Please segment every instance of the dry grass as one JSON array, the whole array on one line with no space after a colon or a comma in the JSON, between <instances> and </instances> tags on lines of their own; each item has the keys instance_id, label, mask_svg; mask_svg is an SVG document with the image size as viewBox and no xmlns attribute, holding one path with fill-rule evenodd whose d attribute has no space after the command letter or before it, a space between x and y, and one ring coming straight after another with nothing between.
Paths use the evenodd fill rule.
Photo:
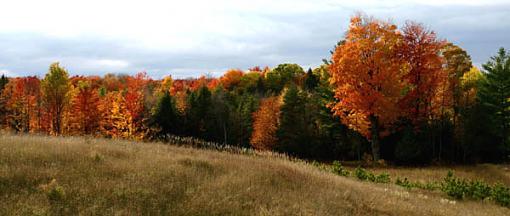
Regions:
<instances>
[{"instance_id":1,"label":"dry grass","mask_svg":"<svg viewBox=\"0 0 510 216\"><path fill-rule=\"evenodd\" d=\"M493 204L474 201L448 202L439 194L423 194L418 191L407 191L395 185L366 183L320 171L311 165L270 157L250 156L178 147L159 144L80 138L57 138L2 135L0 139L0 215L193 215L510 215L510 210ZM411 169L407 171L394 169L389 172L420 175ZM433 176L437 170L433 169L428 175ZM466 174L470 173L466 167Z\"/></svg>"}]
</instances>

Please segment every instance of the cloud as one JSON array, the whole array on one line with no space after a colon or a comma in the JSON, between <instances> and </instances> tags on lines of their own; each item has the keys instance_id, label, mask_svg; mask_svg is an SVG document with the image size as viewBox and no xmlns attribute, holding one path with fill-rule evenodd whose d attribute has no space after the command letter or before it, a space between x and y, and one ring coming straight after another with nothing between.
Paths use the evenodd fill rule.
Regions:
<instances>
[{"instance_id":1,"label":"cloud","mask_svg":"<svg viewBox=\"0 0 510 216\"><path fill-rule=\"evenodd\" d=\"M439 36L462 46L471 54L475 62L484 62L502 46L510 47L510 42L506 37L510 32L510 3L503 1L458 1L454 0L406 1L386 1L374 0L348 1L266 0L249 2L232 0L206 1L202 0L180 1L161 1L149 0L142 3L129 1L103 1L95 0L78 2L51 0L46 2L34 1L11 1L0 8L0 57L1 68L22 75L44 75L52 62L59 61L73 74L135 73L139 71L147 71L150 76L158 78L171 73L174 77L186 77L204 74L220 75L227 68L238 68L245 69L256 65L265 66L275 66L280 63L293 62L308 67L320 65L321 59L329 57L329 51L343 35L348 26L349 16L360 10L383 19L390 18L400 24L408 20L415 20L424 24L437 32Z\"/></svg>"},{"instance_id":2,"label":"cloud","mask_svg":"<svg viewBox=\"0 0 510 216\"><path fill-rule=\"evenodd\" d=\"M3 75L7 77L17 77L18 75L14 73L11 72L11 71L4 69L0 69L0 75Z\"/></svg>"}]
</instances>

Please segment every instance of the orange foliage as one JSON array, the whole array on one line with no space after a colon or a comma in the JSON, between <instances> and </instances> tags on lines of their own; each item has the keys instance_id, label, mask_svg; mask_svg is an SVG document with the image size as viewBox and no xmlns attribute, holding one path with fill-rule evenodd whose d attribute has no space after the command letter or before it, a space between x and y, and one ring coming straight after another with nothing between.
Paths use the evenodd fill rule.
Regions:
<instances>
[{"instance_id":1,"label":"orange foliage","mask_svg":"<svg viewBox=\"0 0 510 216\"><path fill-rule=\"evenodd\" d=\"M75 93L71 101L71 111L72 113L70 121L70 129L72 133L83 134L92 134L96 132L99 126L99 122L101 118L101 114L99 111L99 100L98 89L92 86L92 82L86 79L82 79L75 84Z\"/></svg>"},{"instance_id":2,"label":"orange foliage","mask_svg":"<svg viewBox=\"0 0 510 216\"><path fill-rule=\"evenodd\" d=\"M253 130L250 142L253 148L260 150L272 150L277 144L277 132L279 125L279 119L280 113L281 101L280 97L270 97L262 100L259 109L253 113Z\"/></svg>"},{"instance_id":3,"label":"orange foliage","mask_svg":"<svg viewBox=\"0 0 510 216\"><path fill-rule=\"evenodd\" d=\"M443 59L440 52L446 42L437 40L435 33L431 31L425 30L423 26L415 23L409 22L403 27L403 42L400 48L400 53L402 57L408 65L409 71L403 78L408 84L406 94L401 102L401 106L406 115L412 119L416 124L429 118L437 108L433 106L433 99L438 93L442 91L441 86L442 82L447 79L447 75L442 67Z\"/></svg>"},{"instance_id":4,"label":"orange foliage","mask_svg":"<svg viewBox=\"0 0 510 216\"><path fill-rule=\"evenodd\" d=\"M41 126L41 121L42 111L40 105L40 80L35 77L24 77L22 78L14 78L7 84L2 92L1 97L6 101L7 117L8 124L17 131L32 132L39 130Z\"/></svg>"},{"instance_id":5,"label":"orange foliage","mask_svg":"<svg viewBox=\"0 0 510 216\"><path fill-rule=\"evenodd\" d=\"M220 77L221 83L225 89L230 90L231 90L239 84L243 75L244 75L244 72L238 69L230 69L232 70L228 70L221 78Z\"/></svg>"},{"instance_id":6,"label":"orange foliage","mask_svg":"<svg viewBox=\"0 0 510 216\"><path fill-rule=\"evenodd\" d=\"M401 98L404 85L402 78L407 69L398 56L397 48L402 39L402 35L398 31L395 25L377 20L356 16L351 19L350 27L343 44L337 47L332 57L332 63L329 68L331 75L331 83L335 91L335 98L339 100L330 107L336 116L340 116L343 123L370 139L371 131L379 133L398 118L399 112L398 102ZM386 135L385 133L375 135Z\"/></svg>"}]
</instances>

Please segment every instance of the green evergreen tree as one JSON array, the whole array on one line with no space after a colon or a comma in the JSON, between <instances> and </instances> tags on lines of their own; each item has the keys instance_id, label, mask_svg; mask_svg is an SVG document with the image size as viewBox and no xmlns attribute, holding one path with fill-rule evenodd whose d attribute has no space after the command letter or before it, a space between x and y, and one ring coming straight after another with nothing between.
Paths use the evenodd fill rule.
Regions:
<instances>
[{"instance_id":1,"label":"green evergreen tree","mask_svg":"<svg viewBox=\"0 0 510 216\"><path fill-rule=\"evenodd\" d=\"M197 90L190 93L188 97L188 107L186 115L186 128L187 128L184 132L185 135L198 137L204 139L208 139L207 128L207 122L211 116L211 92L206 86L202 86Z\"/></svg>"},{"instance_id":2,"label":"green evergreen tree","mask_svg":"<svg viewBox=\"0 0 510 216\"><path fill-rule=\"evenodd\" d=\"M280 127L277 134L280 142L279 150L300 156L306 157L310 156L310 147L312 144L312 133L313 122L310 121L310 114L311 110L308 110L306 105L307 101L306 95L302 92L294 85L290 85L285 92L283 99L283 104L281 108Z\"/></svg>"},{"instance_id":3,"label":"green evergreen tree","mask_svg":"<svg viewBox=\"0 0 510 216\"><path fill-rule=\"evenodd\" d=\"M0 78L0 93L1 93L5 86L9 81L7 77L3 74L2 75Z\"/></svg>"},{"instance_id":4,"label":"green evergreen tree","mask_svg":"<svg viewBox=\"0 0 510 216\"><path fill-rule=\"evenodd\" d=\"M155 126L158 130L156 136L162 138L169 134L175 134L177 131L177 127L179 126L178 122L179 118L175 104L171 96L168 92L165 92L159 99L156 105L155 109L151 118L151 122L153 126Z\"/></svg>"},{"instance_id":5,"label":"green evergreen tree","mask_svg":"<svg viewBox=\"0 0 510 216\"><path fill-rule=\"evenodd\" d=\"M479 98L482 104L487 110L491 117L491 118L486 121L491 121L493 128L494 135L500 139L500 142L503 147L507 146L510 126L510 55L501 47L497 55L492 57L487 63L483 65L484 73L484 79L480 82Z\"/></svg>"},{"instance_id":6,"label":"green evergreen tree","mask_svg":"<svg viewBox=\"0 0 510 216\"><path fill-rule=\"evenodd\" d=\"M307 72L305 78L305 88L309 91L311 91L315 89L318 85L319 81L318 77L312 72L311 67Z\"/></svg>"}]
</instances>

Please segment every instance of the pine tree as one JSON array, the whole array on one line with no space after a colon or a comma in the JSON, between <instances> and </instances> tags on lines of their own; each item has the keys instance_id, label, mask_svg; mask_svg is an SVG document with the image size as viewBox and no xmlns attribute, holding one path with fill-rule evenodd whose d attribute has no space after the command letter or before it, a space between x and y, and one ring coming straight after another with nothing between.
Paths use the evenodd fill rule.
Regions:
<instances>
[{"instance_id":1,"label":"pine tree","mask_svg":"<svg viewBox=\"0 0 510 216\"><path fill-rule=\"evenodd\" d=\"M176 133L177 131L176 127L178 126L178 115L176 107L174 101L167 90L159 99L156 105L155 109L151 118L151 122L153 126L157 127L158 131L156 136L161 138L169 134Z\"/></svg>"},{"instance_id":2,"label":"pine tree","mask_svg":"<svg viewBox=\"0 0 510 216\"><path fill-rule=\"evenodd\" d=\"M501 48L496 56L492 57L487 63L483 65L485 78L481 83L479 93L479 97L483 106L486 107L491 115L491 119L495 135L500 139L503 146L507 144L510 126L510 55L506 52L504 48Z\"/></svg>"},{"instance_id":3,"label":"pine tree","mask_svg":"<svg viewBox=\"0 0 510 216\"><path fill-rule=\"evenodd\" d=\"M319 81L318 77L313 73L311 67L307 72L305 78L305 88L310 91L315 89L318 85Z\"/></svg>"},{"instance_id":4,"label":"pine tree","mask_svg":"<svg viewBox=\"0 0 510 216\"><path fill-rule=\"evenodd\" d=\"M302 92L295 85L291 85L285 92L283 99L283 103L281 107L280 124L279 131L278 129L279 149L282 151L297 155L304 156L309 148L308 146L312 140L310 138L308 127L307 115L306 104L306 99Z\"/></svg>"}]
</instances>

